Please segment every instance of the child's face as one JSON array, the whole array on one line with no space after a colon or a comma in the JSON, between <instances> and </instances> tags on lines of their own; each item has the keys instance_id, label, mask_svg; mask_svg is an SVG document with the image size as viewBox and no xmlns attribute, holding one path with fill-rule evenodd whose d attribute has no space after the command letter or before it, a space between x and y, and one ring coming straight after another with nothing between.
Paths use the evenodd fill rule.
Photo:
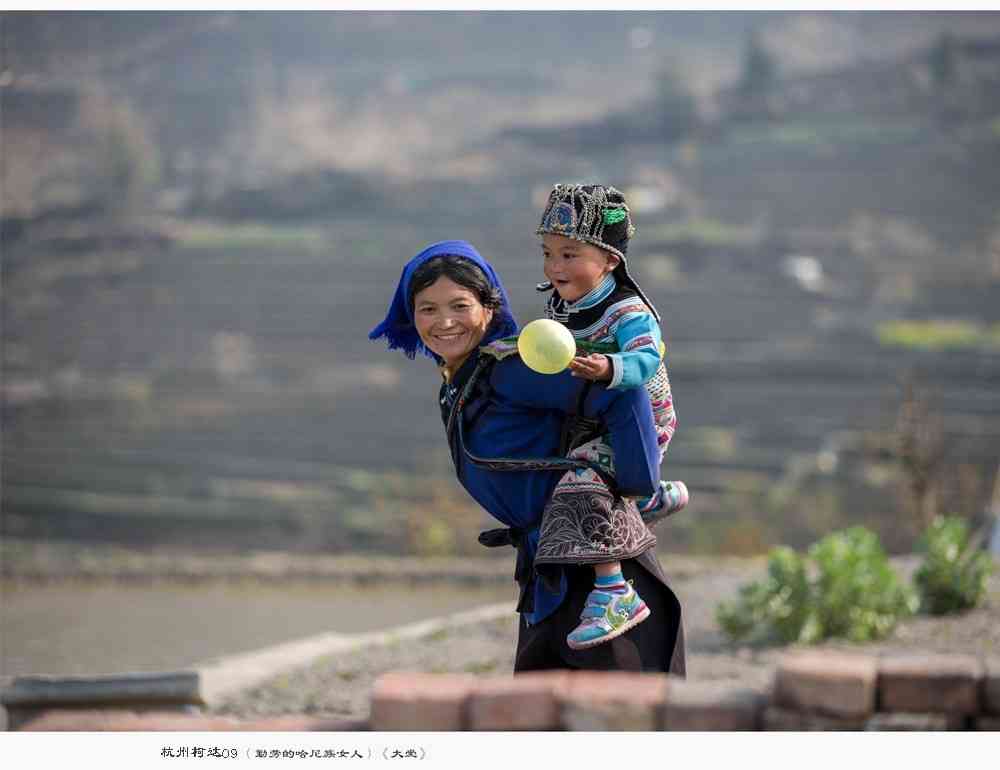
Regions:
<instances>
[{"instance_id":1,"label":"child's face","mask_svg":"<svg viewBox=\"0 0 1000 770\"><path fill-rule=\"evenodd\" d=\"M544 272L547 279L552 282L562 298L570 302L577 301L595 288L619 263L618 257L596 246L556 234L545 234L541 237L543 242Z\"/></svg>"}]
</instances>

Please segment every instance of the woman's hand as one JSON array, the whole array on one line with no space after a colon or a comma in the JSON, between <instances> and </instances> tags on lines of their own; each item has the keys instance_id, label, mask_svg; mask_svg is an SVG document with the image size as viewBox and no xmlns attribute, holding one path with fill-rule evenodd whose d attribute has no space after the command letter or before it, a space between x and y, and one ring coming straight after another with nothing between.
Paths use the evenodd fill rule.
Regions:
<instances>
[{"instance_id":1,"label":"woman's hand","mask_svg":"<svg viewBox=\"0 0 1000 770\"><path fill-rule=\"evenodd\" d=\"M578 356L573 358L568 367L574 376L596 381L610 381L612 377L612 368L610 360L606 355L594 353L587 356Z\"/></svg>"}]
</instances>

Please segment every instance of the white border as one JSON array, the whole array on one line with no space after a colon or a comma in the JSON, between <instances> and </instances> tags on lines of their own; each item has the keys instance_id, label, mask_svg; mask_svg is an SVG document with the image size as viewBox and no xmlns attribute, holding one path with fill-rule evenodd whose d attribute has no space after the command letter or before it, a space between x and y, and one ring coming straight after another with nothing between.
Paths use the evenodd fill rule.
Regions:
<instances>
[{"instance_id":1,"label":"white border","mask_svg":"<svg viewBox=\"0 0 1000 770\"><path fill-rule=\"evenodd\" d=\"M964 759L995 757L996 735L992 733L654 733L502 733L480 732L444 733L161 733L12 733L0 734L0 753L7 768L39 766L112 769L155 768L375 767L452 768L459 770L496 768L593 766L598 756L637 768L649 760L657 766L762 770L800 769L841 770L845 767L904 767L908 770L935 770L960 763ZM345 750L362 754L364 759L257 759L256 752L274 750ZM163 757L164 747L237 748L237 759ZM423 759L390 758L394 752L414 752Z\"/></svg>"}]
</instances>

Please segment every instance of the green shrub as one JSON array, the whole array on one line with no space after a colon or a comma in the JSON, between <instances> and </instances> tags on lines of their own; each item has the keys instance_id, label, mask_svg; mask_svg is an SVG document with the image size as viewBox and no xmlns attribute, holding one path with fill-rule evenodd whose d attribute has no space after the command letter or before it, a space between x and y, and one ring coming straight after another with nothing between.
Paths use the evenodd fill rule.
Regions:
<instances>
[{"instance_id":1,"label":"green shrub","mask_svg":"<svg viewBox=\"0 0 1000 770\"><path fill-rule=\"evenodd\" d=\"M957 517L936 517L922 537L919 548L925 556L914 577L914 584L918 593L922 612L937 615L960 611L976 606L985 594L987 580L993 569L992 559L988 553L970 543L968 527L964 521Z\"/></svg>"},{"instance_id":2,"label":"green shrub","mask_svg":"<svg viewBox=\"0 0 1000 770\"><path fill-rule=\"evenodd\" d=\"M808 619L810 589L804 559L792 549L783 546L770 549L766 580L742 586L737 601L721 603L717 610L717 618L724 631L734 639L748 638L759 641L778 641L786 643L797 641Z\"/></svg>"},{"instance_id":3,"label":"green shrub","mask_svg":"<svg viewBox=\"0 0 1000 770\"><path fill-rule=\"evenodd\" d=\"M719 604L717 618L724 632L735 640L745 639L756 642L813 643L832 637L841 637L856 641L866 641L888 635L899 619L915 610L916 598L892 570L875 534L861 526L830 534L812 546L806 558L787 547L773 548L769 554L767 579L741 587L737 600Z\"/></svg>"},{"instance_id":4,"label":"green shrub","mask_svg":"<svg viewBox=\"0 0 1000 770\"><path fill-rule=\"evenodd\" d=\"M811 547L810 555L819 570L814 586L813 602L817 617L816 638L803 641L818 641L823 638L838 637L860 642L881 638L889 634L900 618L913 613L918 605L913 591L901 581L890 565L876 535L865 527L854 527L829 535Z\"/></svg>"}]
</instances>

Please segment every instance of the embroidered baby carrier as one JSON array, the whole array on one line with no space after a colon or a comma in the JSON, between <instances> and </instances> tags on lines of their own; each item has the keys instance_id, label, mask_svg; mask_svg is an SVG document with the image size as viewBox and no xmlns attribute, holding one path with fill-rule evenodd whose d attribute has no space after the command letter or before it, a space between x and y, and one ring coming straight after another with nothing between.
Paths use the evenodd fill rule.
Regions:
<instances>
[{"instance_id":1,"label":"embroidered baby carrier","mask_svg":"<svg viewBox=\"0 0 1000 770\"><path fill-rule=\"evenodd\" d=\"M656 544L656 538L644 523L634 501L618 494L611 456L594 451L606 431L601 421L583 416L583 407L591 383L587 383L577 399L576 410L564 423L561 451L566 456L539 458L485 458L474 455L465 444L465 432L488 406L491 389L489 382L491 369L498 361L516 353L516 338L504 338L480 349L479 361L452 407L447 423L447 436L455 463L463 454L472 464L500 471L519 471L560 470L564 472L542 514L538 544L533 565L528 564L523 546L524 533L514 529L491 530L480 534L480 542L489 547L510 544L518 548L519 556L515 577L524 588L532 569L550 585L558 585L559 565L600 563L634 558ZM466 415L466 408L474 404L472 412Z\"/></svg>"}]
</instances>

